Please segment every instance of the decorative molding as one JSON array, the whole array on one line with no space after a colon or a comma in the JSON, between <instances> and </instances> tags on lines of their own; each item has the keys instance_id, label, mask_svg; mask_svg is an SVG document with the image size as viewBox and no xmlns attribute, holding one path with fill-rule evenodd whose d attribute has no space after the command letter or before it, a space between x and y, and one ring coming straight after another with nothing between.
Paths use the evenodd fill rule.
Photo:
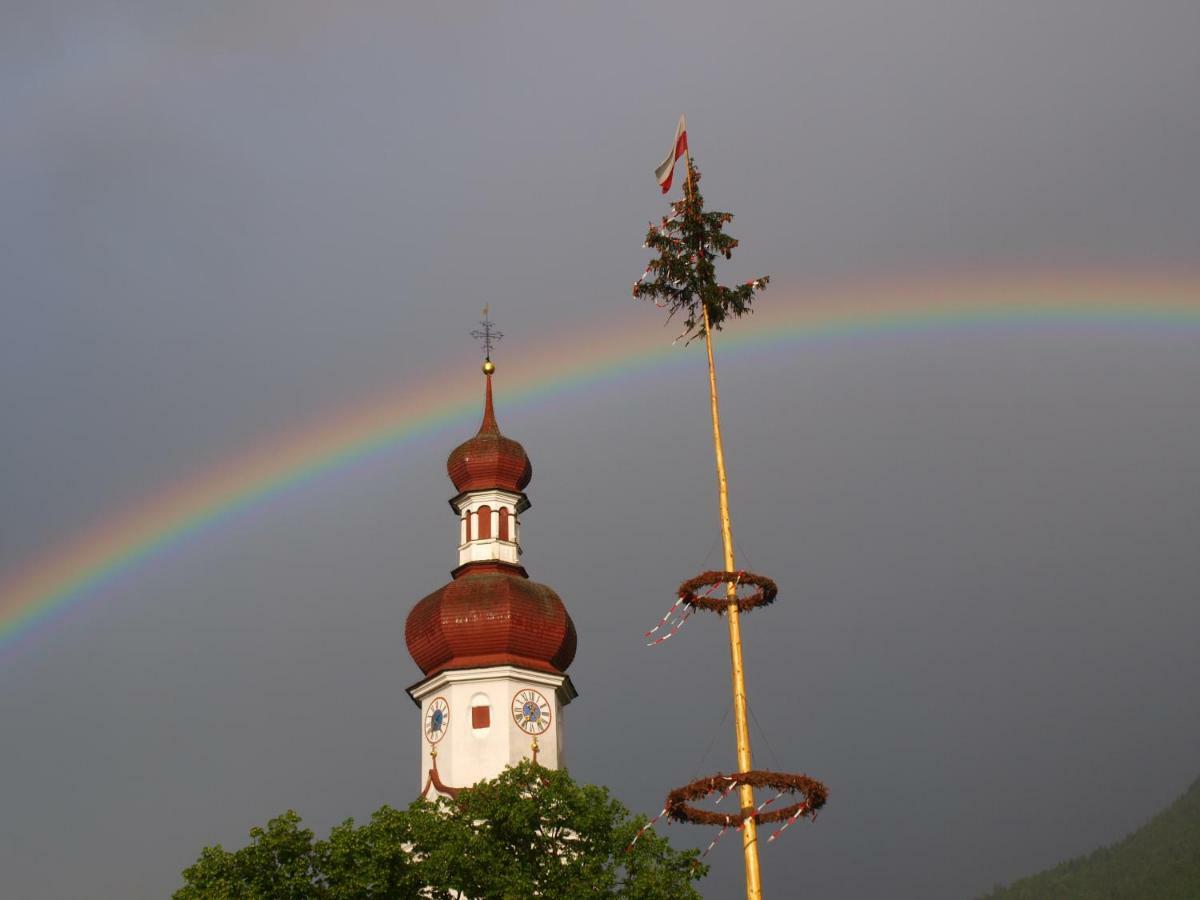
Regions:
<instances>
[{"instance_id":1,"label":"decorative molding","mask_svg":"<svg viewBox=\"0 0 1200 900\"><path fill-rule=\"evenodd\" d=\"M575 699L578 695L569 675L544 672L510 665L503 665L468 669L445 670L432 677L406 688L406 692L419 708L424 698L451 684L467 684L508 678L546 687L555 692L560 705L565 706Z\"/></svg>"},{"instance_id":2,"label":"decorative molding","mask_svg":"<svg viewBox=\"0 0 1200 900\"><path fill-rule=\"evenodd\" d=\"M500 489L490 488L462 492L453 497L448 501L451 507L457 515L461 515L464 508L470 505L479 505L485 503L498 503L512 507L518 515L530 508L531 504L527 496L523 493L505 491Z\"/></svg>"}]
</instances>

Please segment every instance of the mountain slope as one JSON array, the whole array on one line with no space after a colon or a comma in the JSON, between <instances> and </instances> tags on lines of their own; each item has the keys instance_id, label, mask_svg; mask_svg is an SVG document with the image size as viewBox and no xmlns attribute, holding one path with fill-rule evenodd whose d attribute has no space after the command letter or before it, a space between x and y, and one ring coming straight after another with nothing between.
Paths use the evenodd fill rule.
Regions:
<instances>
[{"instance_id":1,"label":"mountain slope","mask_svg":"<svg viewBox=\"0 0 1200 900\"><path fill-rule=\"evenodd\" d=\"M1072 860L989 893L983 900L1144 900L1198 900L1200 896L1200 782L1199 778L1180 798L1141 828L1118 843Z\"/></svg>"}]
</instances>

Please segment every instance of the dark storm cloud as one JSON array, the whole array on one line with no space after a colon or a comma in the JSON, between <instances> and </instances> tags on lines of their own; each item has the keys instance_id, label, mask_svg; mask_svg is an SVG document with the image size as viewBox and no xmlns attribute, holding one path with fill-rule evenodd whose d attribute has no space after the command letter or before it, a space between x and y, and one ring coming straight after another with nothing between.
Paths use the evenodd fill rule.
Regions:
<instances>
[{"instance_id":1,"label":"dark storm cloud","mask_svg":"<svg viewBox=\"0 0 1200 900\"><path fill-rule=\"evenodd\" d=\"M567 745L572 771L652 814L668 787L733 764L721 623L699 620L655 652L639 642L680 581L711 562L716 526L702 361L617 390L600 387L519 409L504 405L503 367L553 333L586 343L594 322L658 329L655 314L628 301L628 284L644 264L640 225L663 209L650 175L683 109L711 202L738 213L732 231L744 241L729 276L770 271L781 285L942 272L1193 271L1200 228L1200 118L1195 3L783 4L742 9L689 4L410 10L387 4L210 4L200 11L136 3L9 6L0 33L0 259L7 285L0 309L1 571L273 433L476 360L466 333L486 301L508 335L498 352L501 427L524 442L536 464L525 534L530 572L562 593L581 633ZM781 582L781 602L746 623L756 756L765 765L810 771L833 789L826 814L762 851L769 895L802 875L810 897L962 897L1123 835L1196 777L1194 540L1200 482L1195 337L1140 332L998 332L805 346L793 355L722 357L735 531L747 563ZM409 799L417 786L417 721L403 690L418 675L403 646L403 616L454 564L443 457L471 425L271 503L130 573L0 662L5 754L0 864L14 896L163 897L204 843L238 844L249 826L294 806L317 828ZM734 840L717 849L709 895L735 896L742 875ZM708 834L672 831L674 840L703 846Z\"/></svg>"}]
</instances>

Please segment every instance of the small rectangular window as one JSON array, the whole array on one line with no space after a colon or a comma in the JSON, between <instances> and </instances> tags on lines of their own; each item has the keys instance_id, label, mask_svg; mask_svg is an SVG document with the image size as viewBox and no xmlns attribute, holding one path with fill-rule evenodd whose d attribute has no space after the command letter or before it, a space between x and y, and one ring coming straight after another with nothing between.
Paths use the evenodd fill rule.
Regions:
<instances>
[{"instance_id":1,"label":"small rectangular window","mask_svg":"<svg viewBox=\"0 0 1200 900\"><path fill-rule=\"evenodd\" d=\"M471 708L472 720L472 727L476 729L488 728L490 725L490 707L486 706L477 706Z\"/></svg>"}]
</instances>

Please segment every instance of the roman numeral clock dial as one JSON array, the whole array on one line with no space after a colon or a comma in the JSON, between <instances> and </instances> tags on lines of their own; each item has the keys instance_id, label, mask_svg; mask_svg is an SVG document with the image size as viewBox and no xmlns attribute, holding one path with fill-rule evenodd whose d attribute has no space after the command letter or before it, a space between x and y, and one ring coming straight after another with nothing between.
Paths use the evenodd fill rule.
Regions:
<instances>
[{"instance_id":1,"label":"roman numeral clock dial","mask_svg":"<svg viewBox=\"0 0 1200 900\"><path fill-rule=\"evenodd\" d=\"M552 717L550 704L544 696L536 690L528 689L523 689L514 696L512 706L512 716L518 727L528 734L539 735L545 732L550 726Z\"/></svg>"},{"instance_id":2,"label":"roman numeral clock dial","mask_svg":"<svg viewBox=\"0 0 1200 900\"><path fill-rule=\"evenodd\" d=\"M449 709L447 701L441 697L436 697L430 704L425 717L424 730L426 739L432 744L438 743L444 736L449 724Z\"/></svg>"}]
</instances>

